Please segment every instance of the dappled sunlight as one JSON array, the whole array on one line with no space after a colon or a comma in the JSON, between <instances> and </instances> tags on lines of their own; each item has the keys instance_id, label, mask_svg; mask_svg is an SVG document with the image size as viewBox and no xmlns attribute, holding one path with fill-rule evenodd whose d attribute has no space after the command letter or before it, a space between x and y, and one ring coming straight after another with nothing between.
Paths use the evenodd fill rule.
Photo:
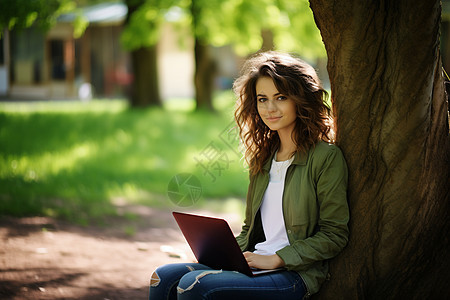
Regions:
<instances>
[{"instance_id":1,"label":"dappled sunlight","mask_svg":"<svg viewBox=\"0 0 450 300\"><path fill-rule=\"evenodd\" d=\"M131 182L126 182L122 184L112 184L106 189L105 194L111 203L117 207L122 207L134 203L156 203L157 197L148 191L141 188L136 184Z\"/></svg>"},{"instance_id":2,"label":"dappled sunlight","mask_svg":"<svg viewBox=\"0 0 450 300\"><path fill-rule=\"evenodd\" d=\"M128 268L118 266L120 270L131 270L134 282L147 278L149 266L155 266L165 262L179 262L180 258L173 258L174 249L180 249L181 253L191 253L170 213L175 210L197 211L226 219L235 232L240 228L243 218L243 196L246 190L247 176L239 159L221 137L231 122L230 115L165 110L158 108L139 110L107 108L91 111L82 103L73 103L76 114L65 110L60 112L49 103L52 113L47 113L43 107L41 111L11 112L0 111L0 145L7 145L0 149L0 211L8 215L21 216L39 215L51 220L63 219L87 229L83 235L57 226L48 230L43 224L30 235L33 241L14 239L18 244L17 248L8 247L9 253L20 254L24 261L32 258L35 264L31 266L27 264L28 271L36 268L38 276L46 276L58 286L65 273L77 268L81 279L102 281L119 272L114 266L118 260ZM182 172L196 174L202 185L202 195L198 202L189 207L179 207L168 198L168 184L173 177ZM220 148L220 152L230 158L229 164L219 173L213 168L216 178L214 182L204 172L196 160L206 159L205 155L212 146ZM87 268L94 270L93 277L80 273ZM61 277L52 276L57 270L64 273ZM52 291L51 284L46 284L46 291ZM76 238L77 247L73 249L73 242ZM110 259L112 254L121 259ZM49 264L58 266L50 269ZM16 268L19 277L21 270Z\"/></svg>"},{"instance_id":3,"label":"dappled sunlight","mask_svg":"<svg viewBox=\"0 0 450 300\"><path fill-rule=\"evenodd\" d=\"M216 212L226 214L236 214L236 219L237 217L239 222L242 222L245 214L245 199L241 198L231 197L221 199L205 199L203 203L202 207L213 212Z\"/></svg>"},{"instance_id":4,"label":"dappled sunlight","mask_svg":"<svg viewBox=\"0 0 450 300\"><path fill-rule=\"evenodd\" d=\"M33 159L37 165L43 166L48 165L51 173L56 175L63 170L67 170L70 171L84 159L87 159L92 156L96 155L98 150L98 146L93 143L89 142L79 144L64 152L55 154L49 153L48 152L40 158Z\"/></svg>"},{"instance_id":5,"label":"dappled sunlight","mask_svg":"<svg viewBox=\"0 0 450 300\"><path fill-rule=\"evenodd\" d=\"M122 111L127 108L128 102L123 99L110 99L106 100L95 100L85 103L77 101L63 100L43 101L39 101L27 102L29 101L0 102L0 111L2 112L26 114L35 113L68 113L68 114L84 112L97 113L102 113L106 112L111 113L117 113Z\"/></svg>"},{"instance_id":6,"label":"dappled sunlight","mask_svg":"<svg viewBox=\"0 0 450 300\"><path fill-rule=\"evenodd\" d=\"M181 171L186 172L194 173L196 170L198 162L197 163L196 158L199 154L201 150L201 149L198 148L193 146L186 146L184 149L180 149L180 155L182 155L183 156L182 165Z\"/></svg>"},{"instance_id":7,"label":"dappled sunlight","mask_svg":"<svg viewBox=\"0 0 450 300\"><path fill-rule=\"evenodd\" d=\"M238 234L240 230L244 220L245 214L245 202L244 198L228 197L229 198L213 199L214 198L203 199L199 204L189 208L189 211L202 215L214 217L219 217L225 219L229 224L235 234Z\"/></svg>"},{"instance_id":8,"label":"dappled sunlight","mask_svg":"<svg viewBox=\"0 0 450 300\"><path fill-rule=\"evenodd\" d=\"M9 158L9 160L0 156L0 160L4 160L0 165L4 165L6 167L0 169L0 176L4 178L10 176L22 176L27 181L36 181L45 180L46 177L50 175L57 175L63 171L70 171L84 159L96 154L98 149L97 145L90 143L80 143L62 152L58 152L54 153L50 152L46 152L40 155L26 155L18 157ZM6 165L7 161L10 161L9 166Z\"/></svg>"},{"instance_id":9,"label":"dappled sunlight","mask_svg":"<svg viewBox=\"0 0 450 300\"><path fill-rule=\"evenodd\" d=\"M89 217L100 216L114 212L117 199L134 203L163 207L171 204L167 196L168 184L175 175L185 172L196 175L202 184L202 199L221 198L246 194L247 176L238 153L233 150L236 146L226 134L232 124L230 115L222 113L190 112L174 111L157 108L141 110L119 108L118 102L108 111L109 103L105 101L102 108L79 102L63 103L48 103L50 114L40 104L27 109L23 106L11 112L0 111L2 126L0 130L0 144L5 145L0 152L0 209L14 215L27 215L32 214L68 217L84 224ZM230 99L224 96L221 105L230 105ZM78 112L70 114L65 105Z\"/></svg>"},{"instance_id":10,"label":"dappled sunlight","mask_svg":"<svg viewBox=\"0 0 450 300\"><path fill-rule=\"evenodd\" d=\"M174 111L189 112L194 110L196 105L194 99L188 98L175 98L177 99L173 99L165 100L163 103L164 108L170 111Z\"/></svg>"}]
</instances>

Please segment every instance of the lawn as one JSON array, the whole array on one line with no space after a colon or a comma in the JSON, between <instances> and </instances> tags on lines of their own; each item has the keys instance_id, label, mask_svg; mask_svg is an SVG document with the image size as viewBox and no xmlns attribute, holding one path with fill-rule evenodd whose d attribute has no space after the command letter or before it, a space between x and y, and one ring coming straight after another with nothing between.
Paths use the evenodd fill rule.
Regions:
<instances>
[{"instance_id":1,"label":"lawn","mask_svg":"<svg viewBox=\"0 0 450 300\"><path fill-rule=\"evenodd\" d=\"M195 175L199 183L194 199L200 198L196 205L202 205L215 199L244 198L248 182L245 167L238 151L238 141L232 118L233 97L229 92L216 96L215 103L218 113L192 112L192 101L180 99L168 101L163 108L130 109L124 100L97 100L86 103L74 101L22 102L0 102L0 215L24 216L39 215L63 218L83 224L116 213L116 204L137 203L152 206L176 206L168 195L168 185L180 173ZM180 187L179 193L189 193Z\"/></svg>"}]
</instances>

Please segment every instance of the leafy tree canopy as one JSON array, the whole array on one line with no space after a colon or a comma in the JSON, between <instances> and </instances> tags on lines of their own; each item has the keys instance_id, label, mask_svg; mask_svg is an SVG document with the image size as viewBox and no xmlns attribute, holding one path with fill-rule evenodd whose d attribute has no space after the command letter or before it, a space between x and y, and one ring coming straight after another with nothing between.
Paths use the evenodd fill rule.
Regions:
<instances>
[{"instance_id":1,"label":"leafy tree canopy","mask_svg":"<svg viewBox=\"0 0 450 300\"><path fill-rule=\"evenodd\" d=\"M122 33L121 40L125 49L130 50L138 49L138 48L151 46L157 43L160 37L160 28L165 19L165 15L171 7L177 4L178 0L127 0L126 3L129 10L127 24Z\"/></svg>"},{"instance_id":2,"label":"leafy tree canopy","mask_svg":"<svg viewBox=\"0 0 450 300\"><path fill-rule=\"evenodd\" d=\"M129 14L127 25L122 34L122 43L126 49L131 50L156 44L160 37L160 26L167 20L174 22L183 34L188 27L194 36L204 42L217 46L232 44L239 54L244 55L257 51L262 45L261 30L269 30L273 33L275 48L298 52L310 59L326 55L319 31L316 26L307 0L294 1L286 0L132 0L125 0L127 6L137 8ZM20 29L35 25L45 30L54 25L59 15L70 11L76 13L76 17L73 22L75 38L81 36L88 24L79 7L108 1L97 0L0 0L0 30L13 28Z\"/></svg>"},{"instance_id":3,"label":"leafy tree canopy","mask_svg":"<svg viewBox=\"0 0 450 300\"><path fill-rule=\"evenodd\" d=\"M280 0L278 1L281 13L279 23L274 27L275 35L275 44L278 48L289 51L294 51L300 53L307 59L326 57L326 52L319 29L316 26L312 12L309 6L309 1L305 0L296 1L284 0Z\"/></svg>"},{"instance_id":4,"label":"leafy tree canopy","mask_svg":"<svg viewBox=\"0 0 450 300\"><path fill-rule=\"evenodd\" d=\"M192 2L201 7L199 15L190 14L191 22L195 22L192 18L198 19L194 24L195 35L207 41L215 46L221 46L227 44L233 44L237 52L242 55L252 53L260 49L263 41L261 34L262 30L269 30L273 33L275 48L290 51L296 51L309 58L325 57L326 53L321 38L320 33L316 26L307 0L294 1L288 0L230 0L226 1L214 0L184 0L188 3Z\"/></svg>"},{"instance_id":5,"label":"leafy tree canopy","mask_svg":"<svg viewBox=\"0 0 450 300\"><path fill-rule=\"evenodd\" d=\"M160 39L160 27L163 22L168 20L175 24L184 35L189 27L191 34L206 44L217 46L232 44L237 52L243 56L261 49L262 41L261 30L270 30L274 35L274 42L277 49L299 52L307 58L325 57L326 54L319 31L316 26L307 0L294 1L286 0L148 0L128 0L126 4L139 5L137 9L130 14L128 24L123 33L122 38L123 45L130 50L153 45Z\"/></svg>"},{"instance_id":6,"label":"leafy tree canopy","mask_svg":"<svg viewBox=\"0 0 450 300\"><path fill-rule=\"evenodd\" d=\"M5 28L10 30L14 28L21 29L35 25L42 29L46 30L56 23L57 18L60 14L74 9L76 6L75 2L71 0L0 0L0 29L2 32Z\"/></svg>"}]
</instances>

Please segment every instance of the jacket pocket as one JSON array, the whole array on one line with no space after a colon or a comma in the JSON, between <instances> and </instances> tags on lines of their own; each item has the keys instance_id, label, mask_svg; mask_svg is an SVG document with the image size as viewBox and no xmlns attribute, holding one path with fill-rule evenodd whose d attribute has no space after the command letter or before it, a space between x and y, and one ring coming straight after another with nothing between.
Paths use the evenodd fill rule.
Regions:
<instances>
[{"instance_id":1,"label":"jacket pocket","mask_svg":"<svg viewBox=\"0 0 450 300\"><path fill-rule=\"evenodd\" d=\"M303 195L297 196L296 199L291 199L287 198L285 203L286 207L285 216L286 220L286 224L293 226L303 226L308 225L311 223L317 223L318 219L318 212L319 212L317 204L314 196L314 198Z\"/></svg>"},{"instance_id":2,"label":"jacket pocket","mask_svg":"<svg viewBox=\"0 0 450 300\"><path fill-rule=\"evenodd\" d=\"M305 239L311 236L315 233L316 229L316 224L313 222L308 222L308 223L293 225L288 228L287 231L291 241L292 242Z\"/></svg>"}]
</instances>

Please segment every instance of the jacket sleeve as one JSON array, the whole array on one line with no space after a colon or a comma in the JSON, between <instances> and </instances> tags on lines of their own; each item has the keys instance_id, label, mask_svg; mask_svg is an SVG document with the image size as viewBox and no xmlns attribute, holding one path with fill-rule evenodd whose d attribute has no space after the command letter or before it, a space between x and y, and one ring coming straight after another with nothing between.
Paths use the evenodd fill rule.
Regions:
<instances>
[{"instance_id":1,"label":"jacket sleeve","mask_svg":"<svg viewBox=\"0 0 450 300\"><path fill-rule=\"evenodd\" d=\"M249 229L250 226L248 222L247 223L248 218L246 218L242 227L242 229L239 235L235 237L238 244L241 249L241 251L246 251L248 246L247 237Z\"/></svg>"},{"instance_id":2,"label":"jacket sleeve","mask_svg":"<svg viewBox=\"0 0 450 300\"><path fill-rule=\"evenodd\" d=\"M250 194L253 183L251 176L248 177L250 177L250 181L247 194L246 207L244 223L241 230L240 234L236 237L237 242L240 247L242 251L246 251L248 246L248 237L247 237L249 230L251 222L252 214L251 196Z\"/></svg>"},{"instance_id":3,"label":"jacket sleeve","mask_svg":"<svg viewBox=\"0 0 450 300\"><path fill-rule=\"evenodd\" d=\"M326 154L323 159L317 159L318 164L315 167L316 194L319 207L319 217L316 232L311 236L305 239L295 241L277 252L282 259L289 270L306 270L313 264L318 261L329 259L335 256L344 248L348 241L349 230L347 224L349 220L349 212L347 200L347 187L348 175L347 166L341 151L334 145Z\"/></svg>"}]
</instances>

